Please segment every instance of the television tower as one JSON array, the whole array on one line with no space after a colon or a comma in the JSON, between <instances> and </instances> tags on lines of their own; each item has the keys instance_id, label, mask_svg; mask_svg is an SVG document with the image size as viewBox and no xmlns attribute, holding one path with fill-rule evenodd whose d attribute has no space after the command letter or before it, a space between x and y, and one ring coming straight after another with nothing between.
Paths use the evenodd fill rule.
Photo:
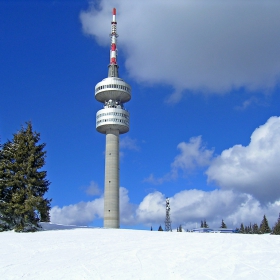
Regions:
<instances>
[{"instance_id":1,"label":"television tower","mask_svg":"<svg viewBox=\"0 0 280 280\"><path fill-rule=\"evenodd\" d=\"M104 193L104 228L120 228L119 201L119 135L129 131L129 112L125 109L123 104L127 102L131 99L131 87L124 80L120 79L118 74L117 53L117 32L116 11L113 7L110 38L111 36L110 62L108 69L108 77L104 79L95 86L95 99L103 104L103 109L99 110L96 115L96 130L101 133L106 134L105 174Z\"/></svg>"}]
</instances>

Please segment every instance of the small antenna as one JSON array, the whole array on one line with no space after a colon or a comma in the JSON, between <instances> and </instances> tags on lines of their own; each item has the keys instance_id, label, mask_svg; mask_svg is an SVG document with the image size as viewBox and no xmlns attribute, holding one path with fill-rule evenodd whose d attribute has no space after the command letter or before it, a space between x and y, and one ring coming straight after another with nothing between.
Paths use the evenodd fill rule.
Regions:
<instances>
[{"instance_id":1,"label":"small antenna","mask_svg":"<svg viewBox=\"0 0 280 280\"><path fill-rule=\"evenodd\" d=\"M171 225L170 214L170 208L171 210L170 205L169 198L166 198L166 211L165 226L165 231L172 231Z\"/></svg>"}]
</instances>

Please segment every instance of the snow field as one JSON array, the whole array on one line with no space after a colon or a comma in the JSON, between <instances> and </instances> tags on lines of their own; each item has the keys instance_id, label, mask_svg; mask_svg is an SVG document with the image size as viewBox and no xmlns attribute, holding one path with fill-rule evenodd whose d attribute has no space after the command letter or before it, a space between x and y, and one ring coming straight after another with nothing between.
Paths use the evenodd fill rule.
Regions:
<instances>
[{"instance_id":1,"label":"snow field","mask_svg":"<svg viewBox=\"0 0 280 280\"><path fill-rule=\"evenodd\" d=\"M223 234L207 233L186 233L112 229L77 228L75 229L43 231L34 233L24 233L6 232L0 233L0 246L1 250L0 271L1 279L149 279L261 279L279 279L280 271L280 236L264 235Z\"/></svg>"}]
</instances>

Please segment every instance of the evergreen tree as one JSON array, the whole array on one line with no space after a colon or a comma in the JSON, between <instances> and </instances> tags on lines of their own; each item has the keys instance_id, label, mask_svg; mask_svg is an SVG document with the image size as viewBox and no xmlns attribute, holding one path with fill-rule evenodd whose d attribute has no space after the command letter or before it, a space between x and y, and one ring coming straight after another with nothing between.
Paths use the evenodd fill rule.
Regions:
<instances>
[{"instance_id":1,"label":"evergreen tree","mask_svg":"<svg viewBox=\"0 0 280 280\"><path fill-rule=\"evenodd\" d=\"M273 230L273 234L278 235L280 235L280 213L277 221L278 222L276 222L274 227Z\"/></svg>"},{"instance_id":2,"label":"evergreen tree","mask_svg":"<svg viewBox=\"0 0 280 280\"><path fill-rule=\"evenodd\" d=\"M222 220L221 227L219 228L227 228L226 223L225 225L224 220Z\"/></svg>"},{"instance_id":3,"label":"evergreen tree","mask_svg":"<svg viewBox=\"0 0 280 280\"><path fill-rule=\"evenodd\" d=\"M178 232L182 232L182 226L180 225L178 229Z\"/></svg>"},{"instance_id":4,"label":"evergreen tree","mask_svg":"<svg viewBox=\"0 0 280 280\"><path fill-rule=\"evenodd\" d=\"M261 222L259 230L261 234L268 233L272 232L271 231L271 230L268 223L266 216L264 215L262 222Z\"/></svg>"},{"instance_id":5,"label":"evergreen tree","mask_svg":"<svg viewBox=\"0 0 280 280\"><path fill-rule=\"evenodd\" d=\"M205 219L203 223L203 228L208 228L209 227Z\"/></svg>"},{"instance_id":6,"label":"evergreen tree","mask_svg":"<svg viewBox=\"0 0 280 280\"><path fill-rule=\"evenodd\" d=\"M160 224L158 231L163 231L162 227L161 226Z\"/></svg>"},{"instance_id":7,"label":"evergreen tree","mask_svg":"<svg viewBox=\"0 0 280 280\"><path fill-rule=\"evenodd\" d=\"M153 231L152 225L151 227L151 231Z\"/></svg>"},{"instance_id":8,"label":"evergreen tree","mask_svg":"<svg viewBox=\"0 0 280 280\"><path fill-rule=\"evenodd\" d=\"M201 228L205 227L204 226L204 224L202 220L201 221Z\"/></svg>"},{"instance_id":9,"label":"evergreen tree","mask_svg":"<svg viewBox=\"0 0 280 280\"><path fill-rule=\"evenodd\" d=\"M8 141L1 147L0 164L0 231L14 229L18 232L29 231L35 231L40 228L39 221L49 222L50 200L43 197L48 190L49 182L46 178L46 171L39 171L45 164L46 151L43 151L45 144L38 144L40 137L40 133L33 132L31 122L28 122L26 128L22 127L20 131L14 135L12 141Z\"/></svg>"},{"instance_id":10,"label":"evergreen tree","mask_svg":"<svg viewBox=\"0 0 280 280\"><path fill-rule=\"evenodd\" d=\"M252 229L252 233L255 234L259 234L259 228L257 224L255 224L257 223L253 224Z\"/></svg>"},{"instance_id":11,"label":"evergreen tree","mask_svg":"<svg viewBox=\"0 0 280 280\"><path fill-rule=\"evenodd\" d=\"M251 234L253 233L252 228L251 222L250 221L250 226L248 228L248 233Z\"/></svg>"},{"instance_id":12,"label":"evergreen tree","mask_svg":"<svg viewBox=\"0 0 280 280\"><path fill-rule=\"evenodd\" d=\"M242 222L240 228L239 232L243 234L245 233L245 229L243 224Z\"/></svg>"}]
</instances>

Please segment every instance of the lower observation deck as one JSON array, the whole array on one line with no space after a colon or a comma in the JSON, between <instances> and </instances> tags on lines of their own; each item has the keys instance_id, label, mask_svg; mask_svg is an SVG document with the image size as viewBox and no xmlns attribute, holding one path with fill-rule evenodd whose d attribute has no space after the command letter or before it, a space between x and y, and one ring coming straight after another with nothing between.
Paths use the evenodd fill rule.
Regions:
<instances>
[{"instance_id":1,"label":"lower observation deck","mask_svg":"<svg viewBox=\"0 0 280 280\"><path fill-rule=\"evenodd\" d=\"M129 112L124 109L118 108L106 108L99 110L96 115L96 130L101 133L106 134L110 129L117 130L118 130L120 134L121 134L125 133L129 131Z\"/></svg>"}]
</instances>

